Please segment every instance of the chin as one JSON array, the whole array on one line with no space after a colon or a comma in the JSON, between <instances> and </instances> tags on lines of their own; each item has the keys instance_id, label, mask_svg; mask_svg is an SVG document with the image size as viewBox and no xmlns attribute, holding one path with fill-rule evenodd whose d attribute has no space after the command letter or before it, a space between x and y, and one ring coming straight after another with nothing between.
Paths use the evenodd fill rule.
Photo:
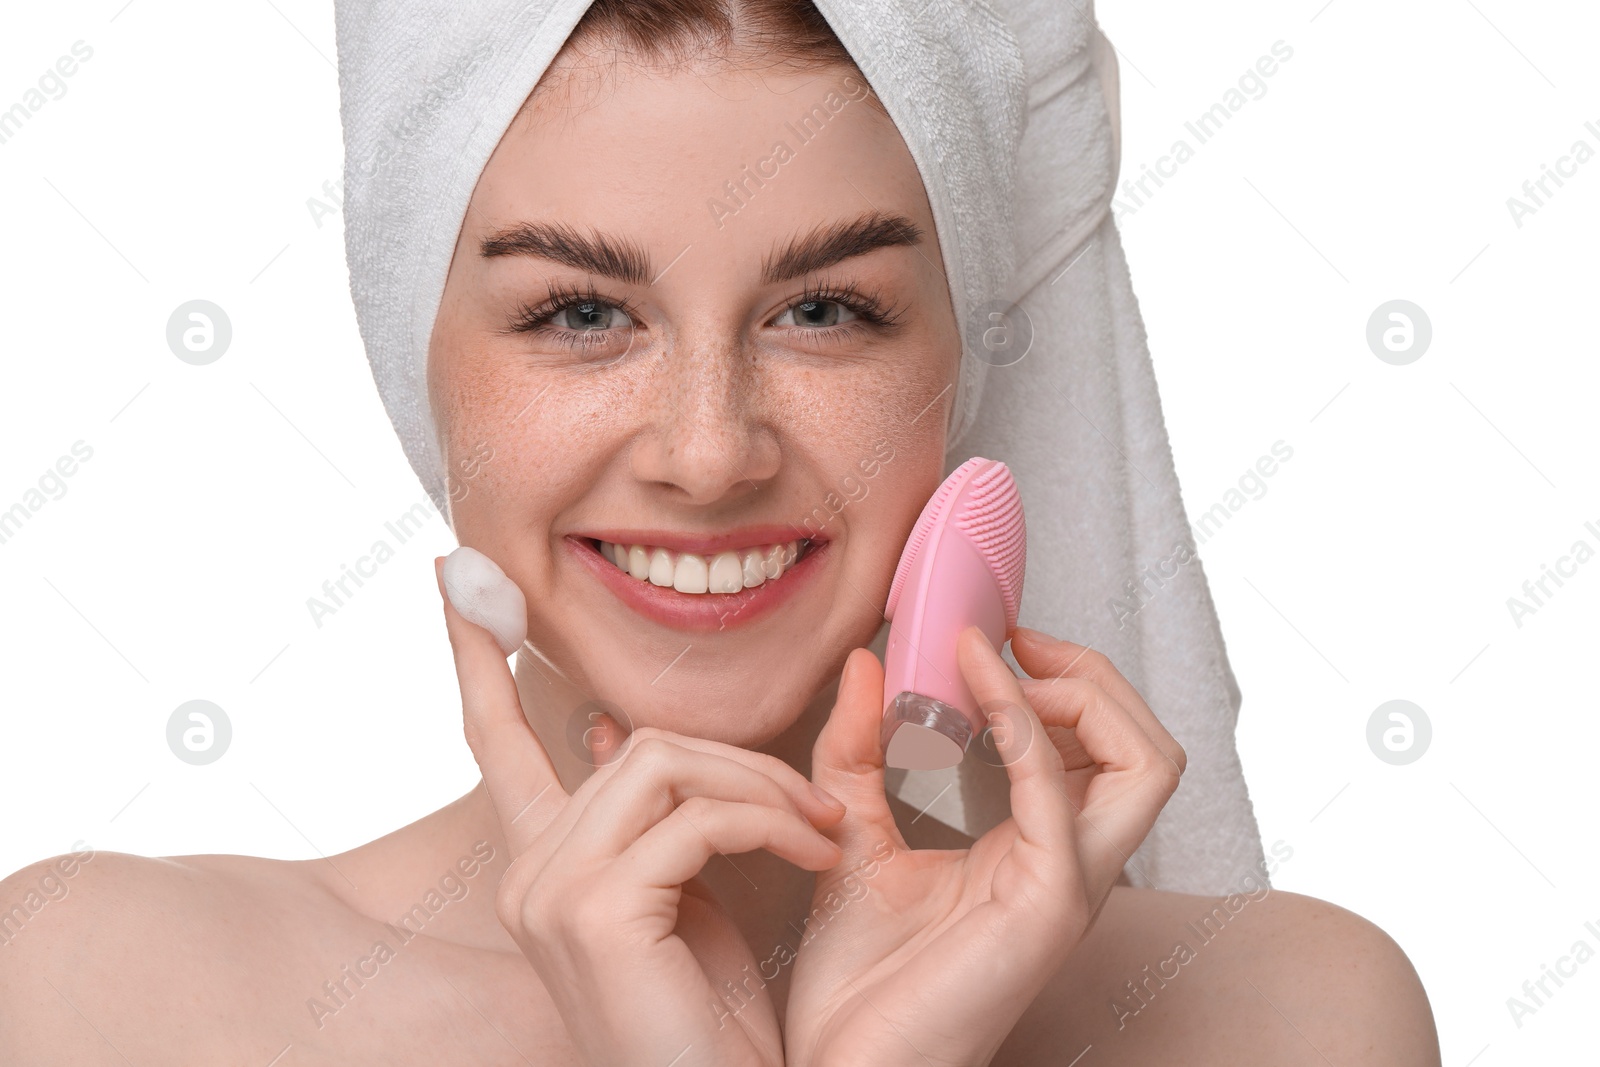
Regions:
<instances>
[{"instance_id":1,"label":"chin","mask_svg":"<svg viewBox=\"0 0 1600 1067\"><path fill-rule=\"evenodd\" d=\"M814 694L825 683L820 679L808 687L798 679L773 679L758 669L735 668L731 661L696 672L685 671L675 687L663 693L667 677L652 685L650 678L637 679L616 697L605 697L630 715L629 729L648 726L749 749L760 748L790 729L804 714Z\"/></svg>"}]
</instances>

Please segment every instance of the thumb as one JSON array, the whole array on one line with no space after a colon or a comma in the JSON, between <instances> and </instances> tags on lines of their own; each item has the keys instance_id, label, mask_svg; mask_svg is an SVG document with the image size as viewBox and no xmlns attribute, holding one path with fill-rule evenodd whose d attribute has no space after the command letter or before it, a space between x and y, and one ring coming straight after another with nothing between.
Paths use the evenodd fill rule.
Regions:
<instances>
[{"instance_id":1,"label":"thumb","mask_svg":"<svg viewBox=\"0 0 1600 1067\"><path fill-rule=\"evenodd\" d=\"M884 699L884 671L875 654L867 648L852 649L843 669L834 706L812 749L811 780L846 805L846 817L833 829L844 837L835 837L842 845L866 827L877 827L879 832L870 836L877 838L887 833L891 841L905 847L888 806L884 780L884 756L880 737Z\"/></svg>"}]
</instances>

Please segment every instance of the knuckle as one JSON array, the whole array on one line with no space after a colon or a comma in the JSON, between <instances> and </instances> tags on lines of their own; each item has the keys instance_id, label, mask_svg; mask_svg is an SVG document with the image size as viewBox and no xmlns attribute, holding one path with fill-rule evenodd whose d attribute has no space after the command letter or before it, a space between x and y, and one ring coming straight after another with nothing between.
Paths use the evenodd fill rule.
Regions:
<instances>
[{"instance_id":1,"label":"knuckle","mask_svg":"<svg viewBox=\"0 0 1600 1067\"><path fill-rule=\"evenodd\" d=\"M579 881L569 880L563 884L552 884L547 878L527 889L519 899L512 902L510 907L523 933L531 939L546 941L587 937L593 930L602 929L615 918L615 911L606 902L597 900L597 894L587 880Z\"/></svg>"},{"instance_id":2,"label":"knuckle","mask_svg":"<svg viewBox=\"0 0 1600 1067\"><path fill-rule=\"evenodd\" d=\"M640 738L637 730L634 735L634 740L622 762L635 773L650 776L663 770L671 758L673 744L657 733Z\"/></svg>"},{"instance_id":3,"label":"knuckle","mask_svg":"<svg viewBox=\"0 0 1600 1067\"><path fill-rule=\"evenodd\" d=\"M710 798L698 794L687 798L677 805L676 811L692 823L699 825L703 825L711 821L718 808L717 803Z\"/></svg>"},{"instance_id":4,"label":"knuckle","mask_svg":"<svg viewBox=\"0 0 1600 1067\"><path fill-rule=\"evenodd\" d=\"M1062 679L1057 688L1064 687L1063 697L1068 706L1076 709L1082 714L1104 714L1110 707L1108 694L1097 682L1088 677L1068 677Z\"/></svg>"},{"instance_id":5,"label":"knuckle","mask_svg":"<svg viewBox=\"0 0 1600 1067\"><path fill-rule=\"evenodd\" d=\"M519 880L508 879L502 882L495 899L495 909L497 918L503 927L514 933L524 930L542 928L542 906L537 894L531 886L523 885Z\"/></svg>"},{"instance_id":6,"label":"knuckle","mask_svg":"<svg viewBox=\"0 0 1600 1067\"><path fill-rule=\"evenodd\" d=\"M1113 698L1110 692L1097 679L1091 678L1081 679L1081 687L1086 699L1093 702L1103 711L1109 711L1114 707L1121 707L1120 702Z\"/></svg>"},{"instance_id":7,"label":"knuckle","mask_svg":"<svg viewBox=\"0 0 1600 1067\"><path fill-rule=\"evenodd\" d=\"M1077 707L1081 702L1078 686L1080 680L1069 676L1049 679L1020 681L1020 688L1024 697L1040 716L1063 709Z\"/></svg>"},{"instance_id":8,"label":"knuckle","mask_svg":"<svg viewBox=\"0 0 1600 1067\"><path fill-rule=\"evenodd\" d=\"M501 920L511 929L521 931L544 930L548 928L542 903L536 894L529 893L518 899L509 902L502 910ZM508 915L511 922L506 922Z\"/></svg>"},{"instance_id":9,"label":"knuckle","mask_svg":"<svg viewBox=\"0 0 1600 1067\"><path fill-rule=\"evenodd\" d=\"M1091 677L1100 677L1109 672L1115 673L1116 669L1109 658L1099 650L1092 648L1086 648L1074 658L1075 668L1081 674Z\"/></svg>"},{"instance_id":10,"label":"knuckle","mask_svg":"<svg viewBox=\"0 0 1600 1067\"><path fill-rule=\"evenodd\" d=\"M1157 754L1150 760L1148 775L1170 796L1177 788L1180 783L1182 769L1176 761L1165 753L1157 749Z\"/></svg>"},{"instance_id":11,"label":"knuckle","mask_svg":"<svg viewBox=\"0 0 1600 1067\"><path fill-rule=\"evenodd\" d=\"M1171 743L1172 745L1172 758L1177 770L1180 775L1186 770L1187 764L1187 756L1186 751L1183 746L1174 739Z\"/></svg>"}]
</instances>

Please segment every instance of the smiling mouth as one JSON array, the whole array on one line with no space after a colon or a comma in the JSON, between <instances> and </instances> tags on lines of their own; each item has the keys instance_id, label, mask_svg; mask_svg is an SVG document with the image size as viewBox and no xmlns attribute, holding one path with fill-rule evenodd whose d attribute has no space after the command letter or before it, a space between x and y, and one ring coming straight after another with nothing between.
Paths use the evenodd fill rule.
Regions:
<instances>
[{"instance_id":1,"label":"smiling mouth","mask_svg":"<svg viewBox=\"0 0 1600 1067\"><path fill-rule=\"evenodd\" d=\"M814 541L805 538L707 554L677 552L660 546L614 543L586 537L583 542L619 571L640 582L689 594L713 597L736 594L780 579L813 550Z\"/></svg>"}]
</instances>

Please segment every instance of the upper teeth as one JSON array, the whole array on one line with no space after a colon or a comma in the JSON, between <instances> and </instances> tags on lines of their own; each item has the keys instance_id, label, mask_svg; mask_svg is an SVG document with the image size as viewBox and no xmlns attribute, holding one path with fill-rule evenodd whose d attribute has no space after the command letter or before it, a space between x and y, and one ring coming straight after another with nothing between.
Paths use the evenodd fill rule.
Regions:
<instances>
[{"instance_id":1,"label":"upper teeth","mask_svg":"<svg viewBox=\"0 0 1600 1067\"><path fill-rule=\"evenodd\" d=\"M687 593L734 593L779 577L797 561L802 541L796 540L784 543L724 551L710 556L688 553L676 553L658 546L617 544L599 541L600 553L634 578Z\"/></svg>"}]
</instances>

